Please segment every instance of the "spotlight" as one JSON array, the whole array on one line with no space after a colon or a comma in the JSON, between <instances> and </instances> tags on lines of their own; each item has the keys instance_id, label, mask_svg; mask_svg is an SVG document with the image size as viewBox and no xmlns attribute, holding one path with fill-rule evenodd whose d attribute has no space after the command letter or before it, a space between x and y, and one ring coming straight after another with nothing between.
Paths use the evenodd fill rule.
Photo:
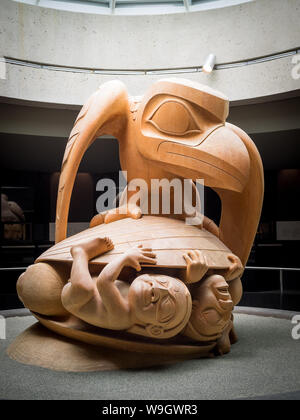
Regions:
<instances>
[{"instance_id":1,"label":"spotlight","mask_svg":"<svg viewBox=\"0 0 300 420\"><path fill-rule=\"evenodd\" d=\"M212 53L208 55L202 68L205 73L211 73L214 68L216 60L216 56Z\"/></svg>"}]
</instances>

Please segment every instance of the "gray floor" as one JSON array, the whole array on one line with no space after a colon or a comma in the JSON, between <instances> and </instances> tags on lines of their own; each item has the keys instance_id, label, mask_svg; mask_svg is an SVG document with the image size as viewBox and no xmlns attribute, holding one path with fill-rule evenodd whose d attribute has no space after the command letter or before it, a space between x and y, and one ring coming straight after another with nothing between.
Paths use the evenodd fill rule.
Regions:
<instances>
[{"instance_id":1,"label":"gray floor","mask_svg":"<svg viewBox=\"0 0 300 420\"><path fill-rule=\"evenodd\" d=\"M261 399L300 399L300 340L293 340L291 336L292 323L288 320L241 314L236 314L235 319L239 342L233 346L230 354L220 358L192 360L179 363L169 366L139 370L133 370L80 373L71 373L59 372L21 364L10 359L5 351L8 346L19 333L36 321L33 317L29 316L7 318L7 340L0 340L0 399L94 399L98 400L123 399L250 399L256 398Z\"/></svg>"}]
</instances>

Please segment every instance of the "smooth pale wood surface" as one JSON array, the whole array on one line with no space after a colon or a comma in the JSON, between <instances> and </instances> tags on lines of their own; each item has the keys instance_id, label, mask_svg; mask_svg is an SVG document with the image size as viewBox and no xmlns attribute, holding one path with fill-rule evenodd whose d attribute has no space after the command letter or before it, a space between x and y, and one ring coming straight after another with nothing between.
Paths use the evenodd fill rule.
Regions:
<instances>
[{"instance_id":1,"label":"smooth pale wood surface","mask_svg":"<svg viewBox=\"0 0 300 420\"><path fill-rule=\"evenodd\" d=\"M169 364L178 362L191 358L206 357L205 350L203 347L201 354L189 355L169 355L140 353L97 346L81 342L65 337L59 336L55 333L43 327L40 323L36 323L21 334L13 341L7 350L9 357L14 360L24 364L37 366L57 371L74 372L81 372L104 371L122 369L136 369Z\"/></svg>"},{"instance_id":2,"label":"smooth pale wood surface","mask_svg":"<svg viewBox=\"0 0 300 420\"><path fill-rule=\"evenodd\" d=\"M211 356L209 352L211 346L197 346L197 353L192 354L173 354L172 352L167 354L153 354L137 352L131 352L126 349L118 349L108 348L104 346L97 346L58 335L39 323L36 323L21 334L12 342L7 351L10 358L24 364L33 365L58 371L77 372L102 371L133 368L133 369L164 365L181 361L186 359Z\"/></svg>"},{"instance_id":3,"label":"smooth pale wood surface","mask_svg":"<svg viewBox=\"0 0 300 420\"><path fill-rule=\"evenodd\" d=\"M200 229L194 226L187 225L183 221L164 217L152 216L144 216L139 220L125 219L108 224L103 224L86 230L64 240L53 246L39 257L35 262L44 262L73 261L70 252L70 248L76 244L98 237L110 237L115 245L114 249L103 255L92 260L90 264L101 265L105 265L114 259L115 255L120 255L130 247L138 246L141 242L145 247L151 247L157 256L157 267L163 267L186 268L186 263L182 255L188 250L203 250L210 268L221 269L229 268L231 263L227 256L232 255L230 250L216 237L204 229Z\"/></svg>"},{"instance_id":4,"label":"smooth pale wood surface","mask_svg":"<svg viewBox=\"0 0 300 420\"><path fill-rule=\"evenodd\" d=\"M42 325L55 332L66 337L90 344L107 347L120 350L133 352L163 355L196 355L200 357L207 357L216 344L215 342L207 343L185 344L187 341L183 336L181 345L177 337L175 343L174 339L165 339L160 342L156 339L154 342L146 338L140 336L136 337L130 333L111 331L92 326L77 318L72 316L62 321L49 319L38 314L32 313Z\"/></svg>"}]
</instances>

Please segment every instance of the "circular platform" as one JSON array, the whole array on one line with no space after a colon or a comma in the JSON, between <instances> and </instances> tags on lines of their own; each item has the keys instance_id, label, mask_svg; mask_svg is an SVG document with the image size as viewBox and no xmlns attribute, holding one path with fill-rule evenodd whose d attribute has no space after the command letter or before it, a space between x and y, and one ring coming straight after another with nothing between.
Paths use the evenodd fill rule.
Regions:
<instances>
[{"instance_id":1,"label":"circular platform","mask_svg":"<svg viewBox=\"0 0 300 420\"><path fill-rule=\"evenodd\" d=\"M62 343L60 350L60 358L52 357L53 364L52 368L59 369L65 364L63 346L73 346L74 352L73 356L77 357L79 370L88 370L79 372L70 372L50 370L37 366L26 365L13 360L7 355L6 350L19 334L32 325L35 332L40 328L33 316L11 316L6 319L7 340L0 340L0 357L1 363L0 394L2 399L167 399L247 399L251 398L300 399L300 340L293 339L291 318L293 314L282 311L273 313L267 310L254 310L255 314L235 313L235 323L239 341L232 348L230 353L224 356L210 359L176 360L153 359L141 360L147 367L142 367L135 355L124 353L123 364L119 365L113 354L108 365L100 371L89 371L92 363L93 369L98 356L98 348L87 348L81 343L76 345L71 341ZM37 347L36 351L44 349Z\"/></svg>"}]
</instances>

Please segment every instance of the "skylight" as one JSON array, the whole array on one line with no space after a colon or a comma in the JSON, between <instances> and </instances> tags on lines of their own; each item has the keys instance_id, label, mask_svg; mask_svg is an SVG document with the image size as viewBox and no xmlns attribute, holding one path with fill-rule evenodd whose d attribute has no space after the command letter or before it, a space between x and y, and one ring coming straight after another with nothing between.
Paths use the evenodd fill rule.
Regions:
<instances>
[{"instance_id":1,"label":"skylight","mask_svg":"<svg viewBox=\"0 0 300 420\"><path fill-rule=\"evenodd\" d=\"M101 14L125 14L129 15L142 14L158 14L186 12L190 12L228 6L248 2L254 0L13 0L20 2L38 6L70 11Z\"/></svg>"}]
</instances>

